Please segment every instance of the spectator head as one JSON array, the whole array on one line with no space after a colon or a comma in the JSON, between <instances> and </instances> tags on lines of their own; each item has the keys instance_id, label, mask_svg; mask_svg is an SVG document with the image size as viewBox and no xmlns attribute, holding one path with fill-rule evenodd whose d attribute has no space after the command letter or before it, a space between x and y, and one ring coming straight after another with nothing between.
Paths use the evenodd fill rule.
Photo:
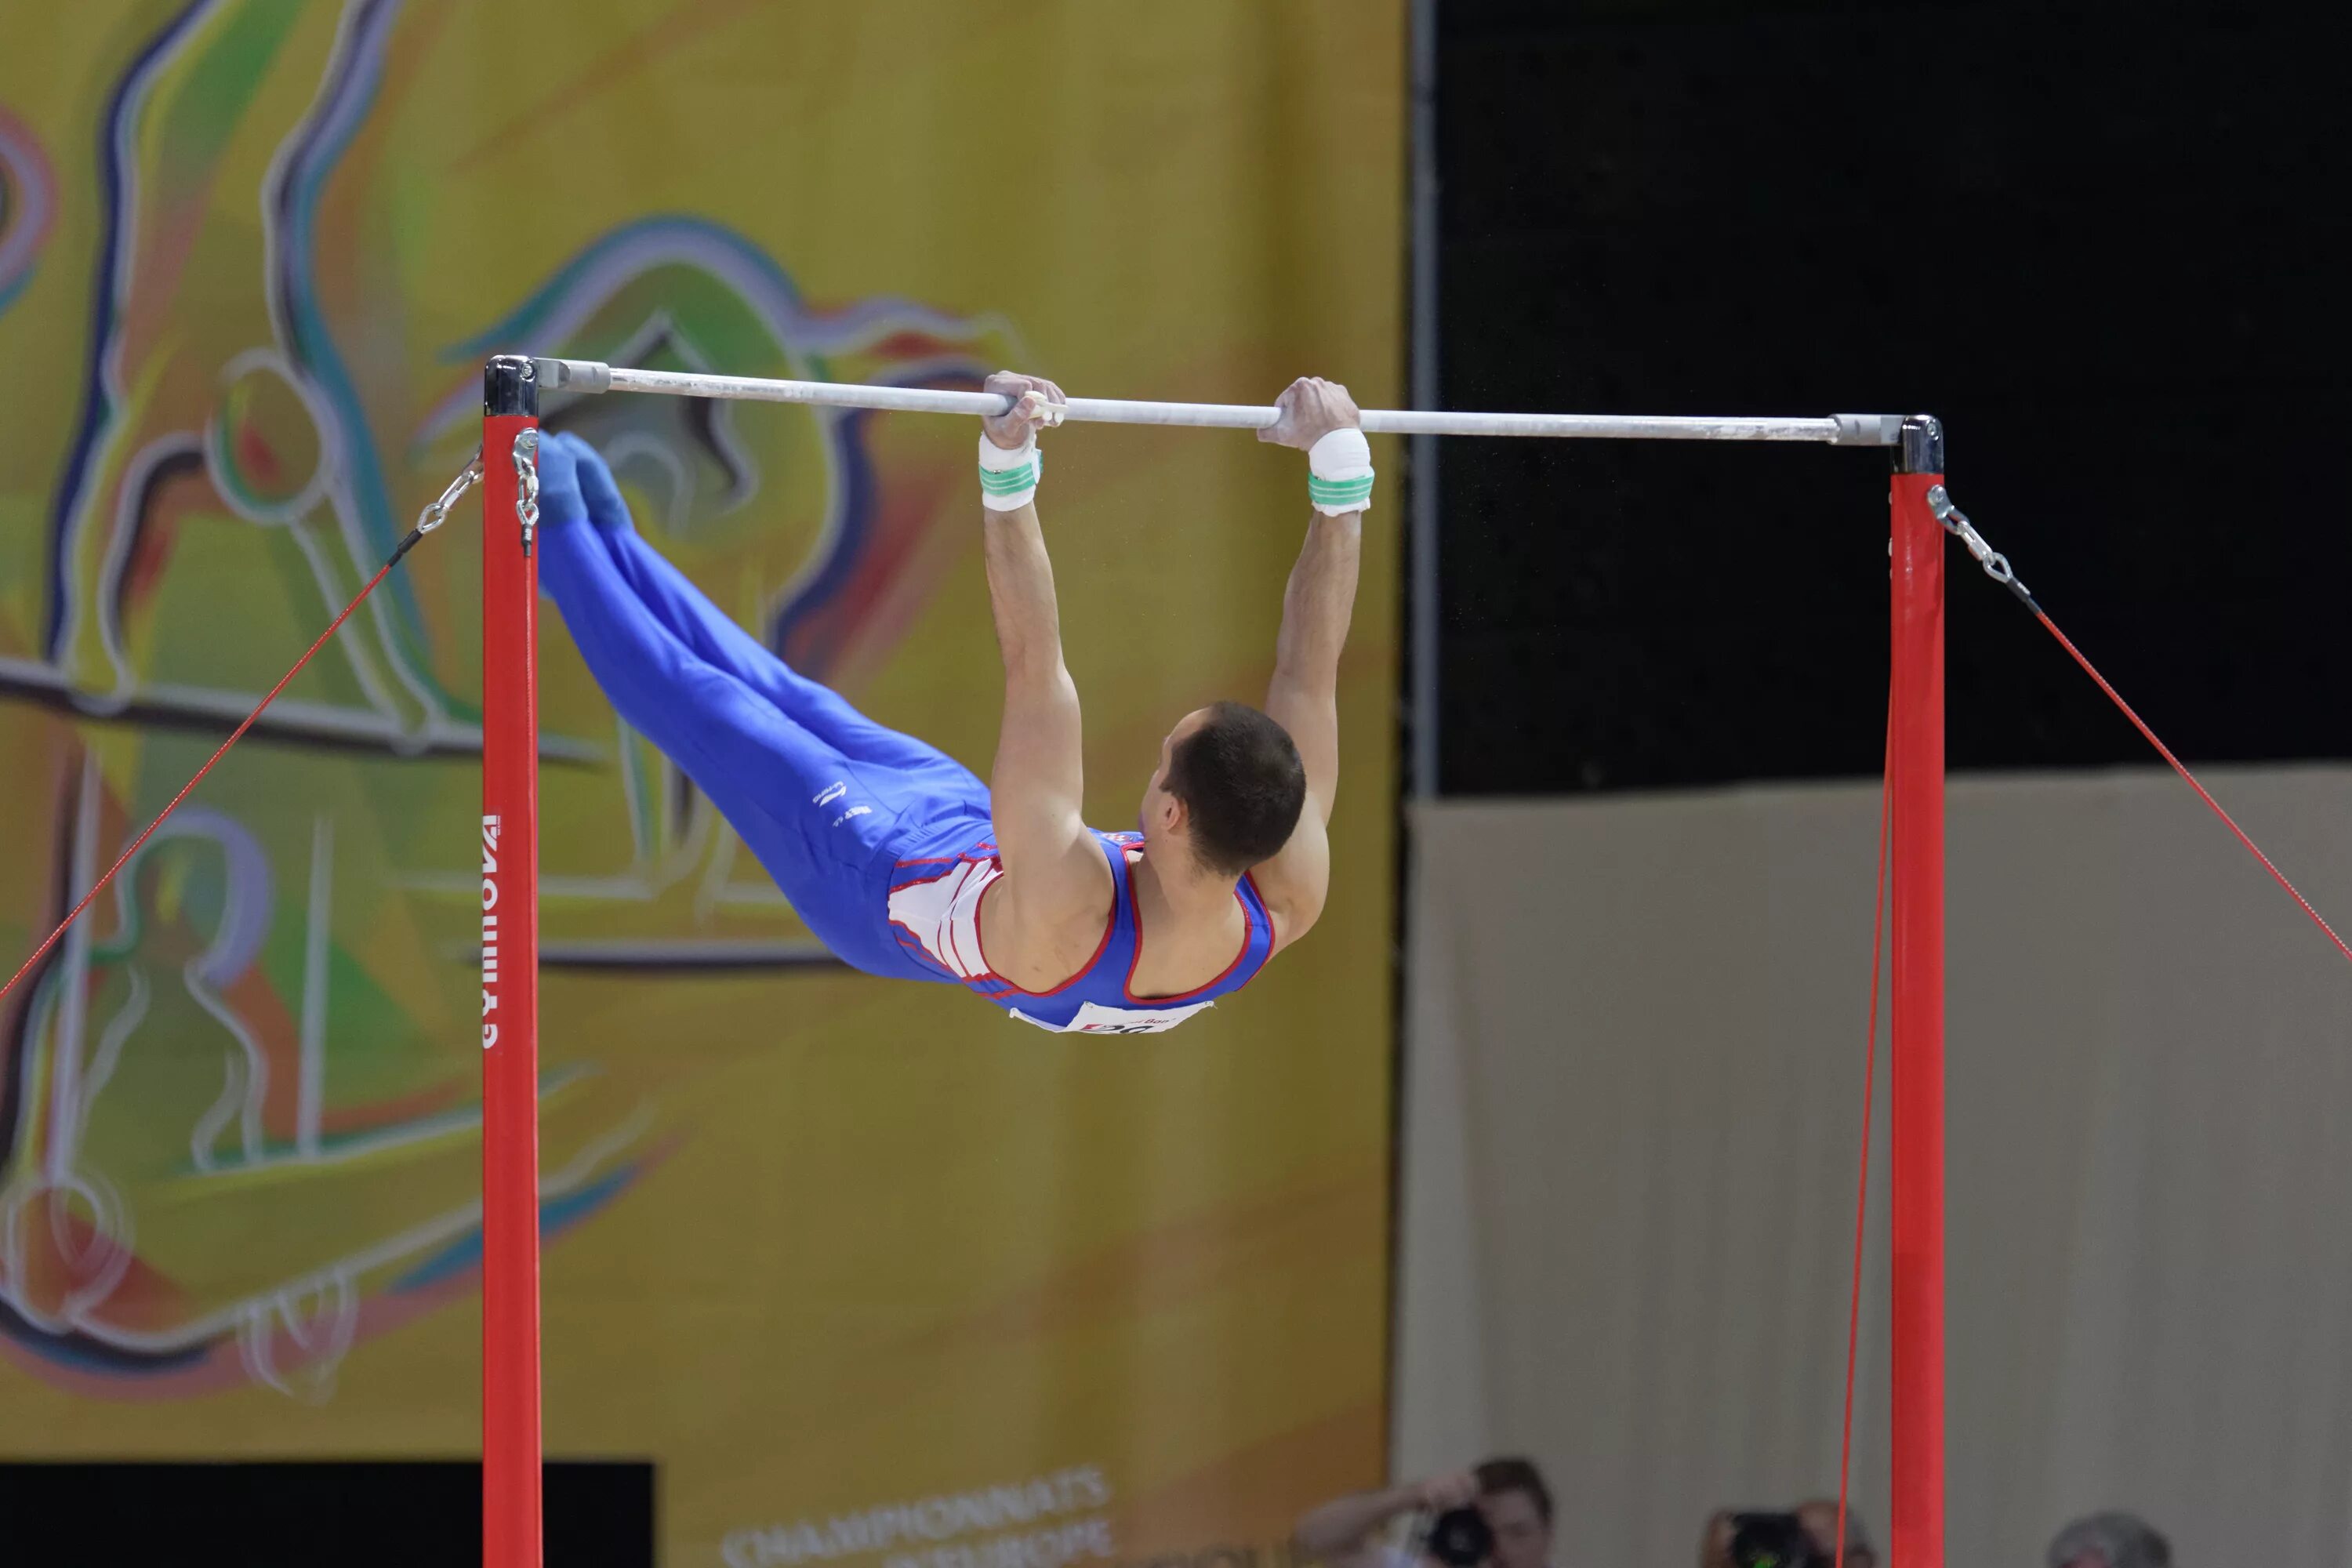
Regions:
<instances>
[{"instance_id":1,"label":"spectator head","mask_svg":"<svg viewBox=\"0 0 2352 1568\"><path fill-rule=\"evenodd\" d=\"M1530 1460L1517 1458L1496 1458L1479 1464L1475 1470L1480 1489L1478 1506L1494 1538L1493 1568L1548 1568L1552 1546L1553 1499L1539 1471Z\"/></svg>"},{"instance_id":2,"label":"spectator head","mask_svg":"<svg viewBox=\"0 0 2352 1568\"><path fill-rule=\"evenodd\" d=\"M2171 1568L2173 1559L2168 1541L2143 1521L2130 1513L2113 1511L2091 1515L2070 1523L2052 1541L2047 1556L2048 1568Z\"/></svg>"}]
</instances>

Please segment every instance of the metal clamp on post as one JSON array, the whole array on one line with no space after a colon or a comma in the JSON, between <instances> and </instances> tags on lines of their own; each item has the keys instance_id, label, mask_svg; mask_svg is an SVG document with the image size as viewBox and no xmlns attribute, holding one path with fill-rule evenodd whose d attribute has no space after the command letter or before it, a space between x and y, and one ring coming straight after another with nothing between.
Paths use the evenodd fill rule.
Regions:
<instances>
[{"instance_id":1,"label":"metal clamp on post","mask_svg":"<svg viewBox=\"0 0 2352 1568\"><path fill-rule=\"evenodd\" d=\"M536 525L540 517L538 497L540 485L536 467L540 433L536 428L526 428L517 435L512 452L512 458L518 479L516 515L520 527L523 554L532 554Z\"/></svg>"},{"instance_id":2,"label":"metal clamp on post","mask_svg":"<svg viewBox=\"0 0 2352 1568\"><path fill-rule=\"evenodd\" d=\"M1967 516L1951 500L1945 486L1938 484L1927 489L1926 500L1930 511L1948 533L1959 539L1988 576L2007 588L2038 616L2042 612L2030 593L2015 574L2006 556L1994 550L1978 531Z\"/></svg>"},{"instance_id":3,"label":"metal clamp on post","mask_svg":"<svg viewBox=\"0 0 2352 1568\"><path fill-rule=\"evenodd\" d=\"M1898 415L1857 414L1832 414L1831 417L1836 432L1831 438L1833 445L1891 447L1900 445L1903 416Z\"/></svg>"},{"instance_id":4,"label":"metal clamp on post","mask_svg":"<svg viewBox=\"0 0 2352 1568\"><path fill-rule=\"evenodd\" d=\"M603 362L547 358L534 360L535 378L541 391L562 391L585 395L597 395L612 391L612 368Z\"/></svg>"}]
</instances>

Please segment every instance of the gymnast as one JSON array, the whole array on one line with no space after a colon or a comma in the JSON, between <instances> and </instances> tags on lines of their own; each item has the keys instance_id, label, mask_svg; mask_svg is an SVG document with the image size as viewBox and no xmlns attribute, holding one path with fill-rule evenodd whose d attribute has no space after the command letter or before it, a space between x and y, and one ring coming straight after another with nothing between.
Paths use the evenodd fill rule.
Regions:
<instances>
[{"instance_id":1,"label":"gymnast","mask_svg":"<svg viewBox=\"0 0 2352 1568\"><path fill-rule=\"evenodd\" d=\"M742 631L636 535L608 467L576 436L551 436L541 447L541 578L593 674L623 717L683 768L734 826L814 934L845 963L884 977L961 984L1018 1018L1056 1032L1129 1034L1165 1031L1240 988L1313 925L1325 905L1330 868L1327 832L1339 767L1336 679L1359 575L1361 521L1373 475L1356 406L1341 385L1307 377L1286 388L1263 439L1307 450L1312 517L1287 591L1265 709L1223 700L1183 716L1166 735L1144 791L1137 832L1101 833L1083 824L1081 715L1061 645L1055 583L1034 499L1042 472L1037 433L1060 423L1064 394L1052 381L999 372L985 385L1011 400L1008 413L984 418L979 461L986 574L1006 683L1000 736L990 784L932 746L875 723Z\"/></svg>"}]
</instances>

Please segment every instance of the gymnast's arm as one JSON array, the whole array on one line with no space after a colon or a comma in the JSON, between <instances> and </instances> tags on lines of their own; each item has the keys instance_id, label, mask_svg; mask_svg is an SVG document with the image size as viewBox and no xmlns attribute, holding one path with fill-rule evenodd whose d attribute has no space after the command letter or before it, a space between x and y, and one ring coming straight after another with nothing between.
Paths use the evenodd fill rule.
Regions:
<instances>
[{"instance_id":1,"label":"gymnast's arm","mask_svg":"<svg viewBox=\"0 0 2352 1568\"><path fill-rule=\"evenodd\" d=\"M1286 847L1253 874L1276 917L1278 941L1286 945L1316 923L1328 896L1330 866L1327 827L1336 797L1339 763L1337 688L1340 658L1349 627L1360 572L1361 510L1334 516L1316 510L1286 587L1274 674L1266 695L1265 712L1286 729L1298 751L1307 779L1307 801ZM1355 426L1360 416L1343 386L1308 377L1285 391L1279 404L1284 418L1260 438L1306 448L1330 430Z\"/></svg>"},{"instance_id":2,"label":"gymnast's arm","mask_svg":"<svg viewBox=\"0 0 2352 1568\"><path fill-rule=\"evenodd\" d=\"M1083 925L1097 936L1111 890L1108 864L1082 821L1083 773L1080 706L1062 650L1054 576L1034 504L1010 510L984 510L984 561L1005 679L1003 721L991 781L993 826L1005 872L1001 887L991 893L992 916L1010 913L1015 949L1042 959L1064 932ZM1015 449L1050 421L1064 395L1051 383L999 372L986 385L1019 400L1013 414L985 421L987 437L1000 447Z\"/></svg>"}]
</instances>

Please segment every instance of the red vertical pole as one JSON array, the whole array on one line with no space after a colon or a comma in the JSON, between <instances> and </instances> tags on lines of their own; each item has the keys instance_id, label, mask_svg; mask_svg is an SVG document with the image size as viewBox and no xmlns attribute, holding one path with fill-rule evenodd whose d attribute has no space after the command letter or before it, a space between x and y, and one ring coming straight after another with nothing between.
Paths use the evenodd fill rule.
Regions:
<instances>
[{"instance_id":1,"label":"red vertical pole","mask_svg":"<svg viewBox=\"0 0 2352 1568\"><path fill-rule=\"evenodd\" d=\"M537 770L536 650L537 562L517 504L524 489L516 464L517 437L537 428L537 389L530 360L500 356L485 371L483 584L482 1047L483 1050L483 1560L486 1568L541 1568L541 1421L537 1109Z\"/></svg>"},{"instance_id":2,"label":"red vertical pole","mask_svg":"<svg viewBox=\"0 0 2352 1568\"><path fill-rule=\"evenodd\" d=\"M1892 1000L1890 1162L1892 1294L1891 1563L1902 1568L1943 1568L1945 1545L1945 1123L1944 1015L1945 805L1944 531L1927 505L1927 490L1943 481L1941 427L1930 417L1906 420L1892 497L1891 780Z\"/></svg>"}]
</instances>

